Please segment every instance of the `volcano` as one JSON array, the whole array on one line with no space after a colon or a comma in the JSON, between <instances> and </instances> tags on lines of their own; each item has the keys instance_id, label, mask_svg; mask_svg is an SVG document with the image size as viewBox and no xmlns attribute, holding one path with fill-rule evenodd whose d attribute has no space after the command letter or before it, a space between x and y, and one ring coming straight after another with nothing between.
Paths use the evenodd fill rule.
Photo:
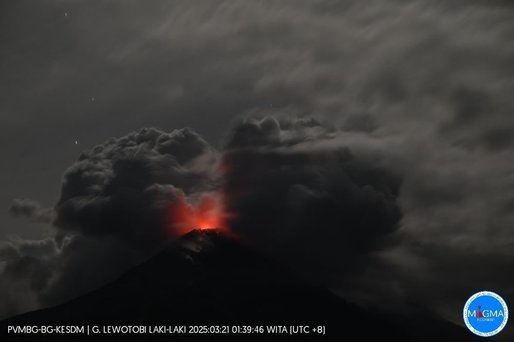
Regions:
<instances>
[{"instance_id":1,"label":"volcano","mask_svg":"<svg viewBox=\"0 0 514 342\"><path fill-rule=\"evenodd\" d=\"M346 340L348 336L360 335L365 340L428 341L441 340L464 341L474 340L472 334L455 325L428 315L417 317L377 313L353 305L336 296L326 289L313 285L297 277L271 259L254 251L243 243L226 235L223 231L212 229L202 229L189 232L152 258L130 270L112 283L62 305L21 315L2 322L4 334L6 324L50 324L54 323L83 324L119 324L248 325L293 325L326 326L326 334L301 336L311 340ZM298 336L249 335L235 337L240 340L250 338L283 340L288 337L298 341ZM197 340L200 336L191 336L191 340Z\"/></svg>"}]
</instances>

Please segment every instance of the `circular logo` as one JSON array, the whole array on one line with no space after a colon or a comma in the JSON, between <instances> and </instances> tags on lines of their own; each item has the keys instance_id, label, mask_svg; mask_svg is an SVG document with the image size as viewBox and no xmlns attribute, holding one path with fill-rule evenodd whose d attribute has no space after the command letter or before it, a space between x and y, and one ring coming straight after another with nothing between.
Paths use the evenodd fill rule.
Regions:
<instances>
[{"instance_id":1,"label":"circular logo","mask_svg":"<svg viewBox=\"0 0 514 342\"><path fill-rule=\"evenodd\" d=\"M508 309L504 300L496 293L488 291L484 291L473 294L467 301L463 310L463 318L466 325L470 331L479 336L486 337L492 336L498 334L505 326L508 320Z\"/></svg>"}]
</instances>

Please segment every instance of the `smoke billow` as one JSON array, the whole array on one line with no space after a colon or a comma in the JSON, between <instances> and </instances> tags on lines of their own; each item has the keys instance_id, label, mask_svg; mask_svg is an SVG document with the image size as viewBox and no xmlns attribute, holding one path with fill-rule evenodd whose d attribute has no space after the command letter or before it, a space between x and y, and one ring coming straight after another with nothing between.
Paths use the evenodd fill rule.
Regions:
<instances>
[{"instance_id":1,"label":"smoke billow","mask_svg":"<svg viewBox=\"0 0 514 342\"><path fill-rule=\"evenodd\" d=\"M31 199L15 199L9 209L9 213L17 217L26 217L32 221L36 222L47 223L51 223L53 219L53 210L50 208L43 208L38 202Z\"/></svg>"},{"instance_id":2,"label":"smoke billow","mask_svg":"<svg viewBox=\"0 0 514 342\"><path fill-rule=\"evenodd\" d=\"M170 203L184 201L184 198L208 191L215 186L216 179L214 166L217 156L213 149L197 134L189 129L175 130L169 134L155 129L143 129L119 139L113 139L82 154L76 163L65 172L60 198L55 208L57 214L55 224L61 232L79 232L86 236L110 236L125 240L133 246L157 246L171 234L167 214Z\"/></svg>"},{"instance_id":3,"label":"smoke billow","mask_svg":"<svg viewBox=\"0 0 514 342\"><path fill-rule=\"evenodd\" d=\"M320 120L268 118L246 120L237 124L220 154L190 129L166 133L152 128L114 139L88 151L66 173L60 197L55 207L49 209L31 200L14 201L10 213L37 222L55 222L55 236L45 240L51 248L35 248L30 241L12 241L0 247L0 316L67 299L105 282L148 255L198 220L187 220L205 193L217 199L225 191L227 210L241 212L227 217L233 230L254 240L257 246L303 269L318 269L325 275L344 269L342 282L331 286L346 296L397 308L399 303L416 303L460 323L462 304L474 291L492 290L514 303L514 237L514 184L512 154L514 146L514 39L513 2L504 0L428 1L337 0L174 2L157 0L152 7L141 1L12 2L5 9L4 42L1 113L11 113L2 118L5 170L4 199L33 189L36 197L52 193L44 184L77 147L101 141L107 132L127 131L150 123L163 127L192 124L210 139L218 140L235 116L271 113L311 115ZM80 145L67 146L63 141L79 139ZM46 173L44 182L40 180L40 164Z\"/></svg>"},{"instance_id":4,"label":"smoke billow","mask_svg":"<svg viewBox=\"0 0 514 342\"><path fill-rule=\"evenodd\" d=\"M237 214L228 222L234 231L245 236L265 250L295 264L305 270L314 270L326 276L333 272L341 273L345 266L354 266L355 258L377 248L383 237L396 230L401 216L399 207L396 202L400 184L400 177L391 171L378 166L353 154L350 149L339 144L321 144L332 139L336 132L327 129L315 121L300 119L276 119L269 117L261 120L252 119L244 121L235 127L224 156L224 193L227 199L226 207L229 212Z\"/></svg>"},{"instance_id":5,"label":"smoke billow","mask_svg":"<svg viewBox=\"0 0 514 342\"><path fill-rule=\"evenodd\" d=\"M216 166L217 152L196 133L190 129L179 129L168 133L152 128L136 131L118 139L113 139L84 152L79 157L64 173L60 197L53 209L43 209L37 202L30 200L15 200L9 211L16 216L26 216L33 220L51 220L56 230L55 237L38 242L18 240L7 243L0 248L0 263L2 295L2 311L0 315L4 316L69 299L113 279L123 271L147 258L168 242L182 233L172 209L177 206L193 207L196 201L204 194L217 186ZM11 298L27 298L19 302Z\"/></svg>"},{"instance_id":6,"label":"smoke billow","mask_svg":"<svg viewBox=\"0 0 514 342\"><path fill-rule=\"evenodd\" d=\"M5 306L6 314L63 301L105 283L157 251L170 241L190 229L226 225L235 233L254 243L258 248L302 269L317 268L325 276L341 271L355 262L355 258L377 248L383 237L396 230L401 216L396 200L401 179L393 173L357 157L348 148L337 144L324 148L321 143L333 140L340 132L322 125L313 119L267 118L242 120L233 129L223 152L219 153L191 129L174 130L170 134L150 127L117 139L113 139L84 152L64 173L60 197L52 211L55 238L38 243L20 241L6 245L0 251L3 260L2 287L17 283L17 291L30 292L31 306ZM39 215L42 210L36 203L26 200L13 203L12 214L33 217ZM4 292L14 296L12 287Z\"/></svg>"}]
</instances>

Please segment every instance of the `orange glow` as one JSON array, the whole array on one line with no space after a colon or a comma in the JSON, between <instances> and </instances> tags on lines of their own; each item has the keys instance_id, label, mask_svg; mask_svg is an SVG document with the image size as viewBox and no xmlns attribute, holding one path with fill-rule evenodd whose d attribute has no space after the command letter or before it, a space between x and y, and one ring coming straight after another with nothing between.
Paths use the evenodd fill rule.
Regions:
<instances>
[{"instance_id":1,"label":"orange glow","mask_svg":"<svg viewBox=\"0 0 514 342\"><path fill-rule=\"evenodd\" d=\"M171 228L173 233L184 234L194 229L208 229L212 228L225 229L227 228L226 220L230 217L224 212L222 201L219 195L210 193L202 195L194 205L189 203L184 199L174 203L171 207L169 219Z\"/></svg>"}]
</instances>

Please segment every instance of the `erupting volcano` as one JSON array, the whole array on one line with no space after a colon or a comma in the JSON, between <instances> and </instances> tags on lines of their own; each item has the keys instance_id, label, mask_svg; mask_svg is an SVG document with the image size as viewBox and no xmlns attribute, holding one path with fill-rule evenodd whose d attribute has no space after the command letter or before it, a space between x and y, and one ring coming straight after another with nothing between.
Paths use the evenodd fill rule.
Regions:
<instances>
[{"instance_id":1,"label":"erupting volcano","mask_svg":"<svg viewBox=\"0 0 514 342\"><path fill-rule=\"evenodd\" d=\"M189 232L195 229L201 229L201 230L214 228L221 229L227 229L226 219L230 216L225 212L221 196L218 194L209 193L201 196L196 203L192 204L185 200L179 201L172 205L169 212L169 217L170 227L173 232L181 235Z\"/></svg>"},{"instance_id":2,"label":"erupting volcano","mask_svg":"<svg viewBox=\"0 0 514 342\"><path fill-rule=\"evenodd\" d=\"M465 330L448 322L427 316L413 315L386 315L358 307L345 301L326 289L309 283L278 263L215 229L196 229L182 236L163 250L145 262L135 267L111 283L92 292L61 305L29 313L0 322L0 336L13 339L6 335L7 326L32 324L38 322L45 324L72 324L76 322L93 322L105 325L138 322L155 325L184 324L188 322L201 326L229 325L252 326L297 325L299 321L315 326L319 324L326 326L326 336L312 333L308 336L310 341L340 341L348 339L348 331L358 331L362 340L427 341L441 340L441 336L450 341L470 341L474 340ZM234 334L235 340L290 340L283 335L248 335L244 334ZM208 340L221 338L229 335L199 334L185 340ZM211 200L202 200L196 208L184 207L197 212L204 206L210 209ZM54 341L54 336L37 336L45 340ZM146 334L136 336L142 339L157 336ZM179 337L162 335L162 339L169 340ZM114 338L113 336L97 335L98 338ZM124 335L122 340L137 338Z\"/></svg>"}]
</instances>

